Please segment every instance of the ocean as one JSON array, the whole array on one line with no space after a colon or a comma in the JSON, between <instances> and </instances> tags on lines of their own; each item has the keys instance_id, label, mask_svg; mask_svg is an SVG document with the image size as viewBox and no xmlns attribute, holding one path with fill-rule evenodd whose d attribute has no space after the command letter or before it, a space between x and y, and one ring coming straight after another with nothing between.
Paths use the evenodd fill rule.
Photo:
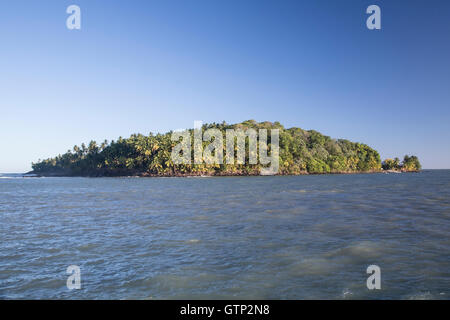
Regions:
<instances>
[{"instance_id":1,"label":"ocean","mask_svg":"<svg viewBox=\"0 0 450 320\"><path fill-rule=\"evenodd\" d=\"M19 175L0 175L0 299L450 299L450 170L425 170L420 173L237 177L149 178L23 178ZM369 290L367 286L367 268L371 265L379 266L381 288ZM80 289L69 289L67 267L79 266Z\"/></svg>"}]
</instances>

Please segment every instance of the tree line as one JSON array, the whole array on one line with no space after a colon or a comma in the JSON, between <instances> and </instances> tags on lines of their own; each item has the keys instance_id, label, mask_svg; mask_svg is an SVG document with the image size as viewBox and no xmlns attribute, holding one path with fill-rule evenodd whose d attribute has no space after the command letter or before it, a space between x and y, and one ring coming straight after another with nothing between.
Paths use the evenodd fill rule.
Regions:
<instances>
[{"instance_id":1,"label":"tree line","mask_svg":"<svg viewBox=\"0 0 450 320\"><path fill-rule=\"evenodd\" d=\"M385 170L407 171L409 172L414 171L420 171L421 169L421 165L417 156L411 156L405 155L403 160L401 163L400 161L397 157L393 159L389 158L384 160L382 163L382 168Z\"/></svg>"},{"instance_id":2,"label":"tree line","mask_svg":"<svg viewBox=\"0 0 450 320\"><path fill-rule=\"evenodd\" d=\"M105 141L99 144L95 141L77 146L61 155L33 163L32 167L35 174L60 176L130 176L134 175L149 176L218 175L258 175L261 169L261 164L248 164L248 153L244 164L174 164L171 158L172 148L178 143L171 140L172 132L162 134L134 134L127 138L120 137L115 141ZM286 129L278 122L257 122L252 119L238 124L217 123L203 124L202 131L215 127L225 134L227 129L244 130L249 128L258 129L279 129L279 167L278 174L285 175L335 173L375 172L391 166L388 158L382 163L378 152L367 145L343 139L333 139L314 130L304 130L296 127ZM407 171L412 171L420 169L420 164L416 156L406 157L400 167ZM189 129L190 134L194 135L194 129ZM204 148L209 142L203 142ZM270 140L268 144L270 150Z\"/></svg>"}]
</instances>

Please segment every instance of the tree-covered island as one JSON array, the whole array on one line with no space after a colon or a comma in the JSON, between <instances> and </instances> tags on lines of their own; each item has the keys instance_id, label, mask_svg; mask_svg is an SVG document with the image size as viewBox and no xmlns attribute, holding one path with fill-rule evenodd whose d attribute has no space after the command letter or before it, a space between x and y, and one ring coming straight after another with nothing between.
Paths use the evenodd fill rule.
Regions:
<instances>
[{"instance_id":1,"label":"tree-covered island","mask_svg":"<svg viewBox=\"0 0 450 320\"><path fill-rule=\"evenodd\" d=\"M382 169L386 171L390 171L411 172L416 172L421 170L421 165L417 156L411 156L405 155L403 160L404 161L400 162L399 158L389 159L385 159L382 163Z\"/></svg>"},{"instance_id":2,"label":"tree-covered island","mask_svg":"<svg viewBox=\"0 0 450 320\"><path fill-rule=\"evenodd\" d=\"M75 146L64 154L32 164L33 171L31 173L43 176L185 176L210 175L222 176L243 175L259 175L263 166L259 164L249 164L249 155L246 151L244 164L208 164L204 163L174 164L171 156L173 147L179 142L172 140L172 131L164 134L151 134L147 136L140 134L134 134L126 139L121 137L115 141L104 141L101 145L92 140L88 145ZM418 158L414 156L406 156L401 164L399 159L387 159L381 163L379 152L364 144L352 142L344 139L333 139L313 130L304 130L297 127L286 129L278 122L257 122L252 119L238 124L215 123L202 125L202 132L212 128L218 129L225 134L227 129L243 130L252 129L279 129L279 175L321 174L330 173L353 173L393 171L400 172L418 172L421 168ZM245 144L248 151L249 137L245 137ZM268 149L271 149L270 133L268 135ZM189 129L190 136L194 136L194 129ZM203 141L203 148L211 142ZM226 143L223 147L225 152Z\"/></svg>"}]
</instances>

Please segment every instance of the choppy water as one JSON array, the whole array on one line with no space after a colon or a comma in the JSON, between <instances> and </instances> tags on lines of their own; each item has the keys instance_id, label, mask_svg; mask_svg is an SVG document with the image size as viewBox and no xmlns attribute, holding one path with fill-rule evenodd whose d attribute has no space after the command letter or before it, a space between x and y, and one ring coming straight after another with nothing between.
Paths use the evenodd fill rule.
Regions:
<instances>
[{"instance_id":1,"label":"choppy water","mask_svg":"<svg viewBox=\"0 0 450 320\"><path fill-rule=\"evenodd\" d=\"M161 178L31 178L3 177L0 182L0 298L13 299L98 299L223 298L302 299L306 298L347 299L413 298L450 299L450 169L412 174L378 174L275 177ZM366 286L366 267L376 263L381 269L381 290L368 290ZM66 286L68 265L78 265L81 269L81 290L69 290Z\"/></svg>"}]
</instances>

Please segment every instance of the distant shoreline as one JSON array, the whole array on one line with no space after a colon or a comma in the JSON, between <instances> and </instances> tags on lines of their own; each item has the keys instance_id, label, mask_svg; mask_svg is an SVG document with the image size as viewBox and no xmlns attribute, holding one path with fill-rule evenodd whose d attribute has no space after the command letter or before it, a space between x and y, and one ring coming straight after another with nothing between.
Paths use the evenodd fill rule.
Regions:
<instances>
[{"instance_id":1,"label":"distant shoreline","mask_svg":"<svg viewBox=\"0 0 450 320\"><path fill-rule=\"evenodd\" d=\"M164 134L134 134L125 139L121 137L116 141L98 143L94 141L74 147L65 153L33 163L31 174L46 176L82 176L93 177L116 176L162 177L229 176L291 175L372 173L391 170L387 172L416 171L422 169L419 160L415 155L405 155L402 162L399 158L381 160L379 153L368 145L343 139L334 139L314 130L304 130L298 127L286 128L278 122L248 120L241 123L234 124L220 123L204 124L196 128L183 131L170 131Z\"/></svg>"},{"instance_id":2,"label":"distant shoreline","mask_svg":"<svg viewBox=\"0 0 450 320\"><path fill-rule=\"evenodd\" d=\"M298 174L284 173L273 175L265 175L250 173L235 173L233 174L220 172L213 174L204 173L202 174L191 174L193 173L185 174L180 173L174 174L161 174L137 173L132 175L128 174L86 174L82 175L55 173L57 172L49 173L34 173L33 171L23 174L23 178L52 177L88 177L92 178L113 177L134 177L138 178L167 177L242 177L274 176L295 176L318 175L341 175L364 174L388 174L411 173L418 173L422 170L413 170L409 171L403 170L373 170L369 171L336 172L324 173L313 173L303 172Z\"/></svg>"}]
</instances>

